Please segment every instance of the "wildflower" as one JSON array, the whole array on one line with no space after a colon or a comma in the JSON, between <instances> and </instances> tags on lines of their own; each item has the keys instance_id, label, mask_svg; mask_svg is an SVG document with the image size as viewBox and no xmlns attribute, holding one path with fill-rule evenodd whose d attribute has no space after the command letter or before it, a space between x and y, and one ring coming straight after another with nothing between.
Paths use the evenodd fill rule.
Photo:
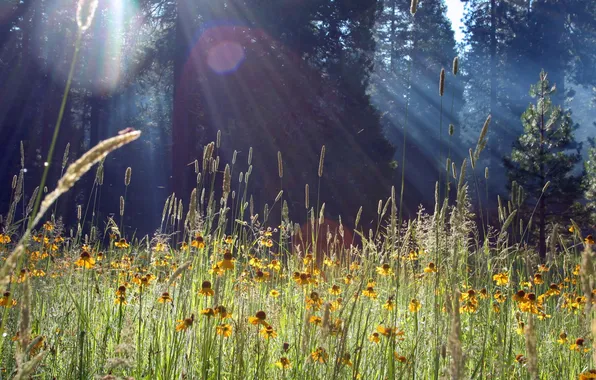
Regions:
<instances>
[{"instance_id":1,"label":"wildflower","mask_svg":"<svg viewBox=\"0 0 596 380\"><path fill-rule=\"evenodd\" d=\"M257 282L261 283L267 281L270 277L270 273L266 271L264 271L258 270L255 274L254 280Z\"/></svg>"},{"instance_id":2,"label":"wildflower","mask_svg":"<svg viewBox=\"0 0 596 380\"><path fill-rule=\"evenodd\" d=\"M120 240L114 243L114 245L118 248L124 249L129 248L130 245L127 243L126 239L122 238Z\"/></svg>"},{"instance_id":3,"label":"wildflower","mask_svg":"<svg viewBox=\"0 0 596 380\"><path fill-rule=\"evenodd\" d=\"M369 339L370 342L375 343L379 343L380 341L380 336L378 332L375 332L371 334L368 339Z\"/></svg>"},{"instance_id":4,"label":"wildflower","mask_svg":"<svg viewBox=\"0 0 596 380\"><path fill-rule=\"evenodd\" d=\"M200 295L209 296L213 296L214 294L214 290L212 289L212 285L210 281L203 281L202 286L201 284L201 289L199 292Z\"/></svg>"},{"instance_id":5,"label":"wildflower","mask_svg":"<svg viewBox=\"0 0 596 380\"><path fill-rule=\"evenodd\" d=\"M506 272L503 272L493 275L493 281L495 281L497 286L505 286L508 284L509 280L508 274Z\"/></svg>"},{"instance_id":6,"label":"wildflower","mask_svg":"<svg viewBox=\"0 0 596 380\"><path fill-rule=\"evenodd\" d=\"M217 264L221 269L226 270L230 270L234 269L234 265L233 258L231 251L227 250L224 254L224 260L219 262Z\"/></svg>"},{"instance_id":7,"label":"wildflower","mask_svg":"<svg viewBox=\"0 0 596 380\"><path fill-rule=\"evenodd\" d=\"M291 364L290 360L286 357L281 357L275 364L278 368L283 369L287 369L291 368Z\"/></svg>"},{"instance_id":8,"label":"wildflower","mask_svg":"<svg viewBox=\"0 0 596 380\"><path fill-rule=\"evenodd\" d=\"M533 280L535 285L540 285L544 283L544 281L541 274L540 273L536 273Z\"/></svg>"},{"instance_id":9,"label":"wildflower","mask_svg":"<svg viewBox=\"0 0 596 380\"><path fill-rule=\"evenodd\" d=\"M408 255L407 260L410 261L414 261L418 260L419 255L415 250L411 250Z\"/></svg>"},{"instance_id":10,"label":"wildflower","mask_svg":"<svg viewBox=\"0 0 596 380\"><path fill-rule=\"evenodd\" d=\"M0 234L0 244L9 244L11 241L11 239L9 235L5 234Z\"/></svg>"},{"instance_id":11,"label":"wildflower","mask_svg":"<svg viewBox=\"0 0 596 380\"><path fill-rule=\"evenodd\" d=\"M47 221L47 222L43 224L43 229L46 231L50 232L54 230L54 225L51 221Z\"/></svg>"},{"instance_id":12,"label":"wildflower","mask_svg":"<svg viewBox=\"0 0 596 380\"><path fill-rule=\"evenodd\" d=\"M314 362L325 363L326 363L328 359L328 355L326 351L323 347L318 347L316 350L311 353L311 357Z\"/></svg>"},{"instance_id":13,"label":"wildflower","mask_svg":"<svg viewBox=\"0 0 596 380\"><path fill-rule=\"evenodd\" d=\"M215 316L215 312L214 309L210 308L206 308L200 311L201 316L202 315L206 315L205 316L211 317Z\"/></svg>"},{"instance_id":14,"label":"wildflower","mask_svg":"<svg viewBox=\"0 0 596 380\"><path fill-rule=\"evenodd\" d=\"M263 311L258 311L255 315L248 318L248 322L253 325L263 324L267 324L265 323L266 317L266 313Z\"/></svg>"},{"instance_id":15,"label":"wildflower","mask_svg":"<svg viewBox=\"0 0 596 380\"><path fill-rule=\"evenodd\" d=\"M400 355L396 352L394 352L394 357L397 361L401 363L405 363L407 360L406 356Z\"/></svg>"},{"instance_id":16,"label":"wildflower","mask_svg":"<svg viewBox=\"0 0 596 380\"><path fill-rule=\"evenodd\" d=\"M544 264L540 264L538 267L538 271L541 272L548 272L549 268Z\"/></svg>"},{"instance_id":17,"label":"wildflower","mask_svg":"<svg viewBox=\"0 0 596 380\"><path fill-rule=\"evenodd\" d=\"M392 296L387 299L387 300L383 305L382 307L386 310L390 311L394 309L395 307L395 303Z\"/></svg>"},{"instance_id":18,"label":"wildflower","mask_svg":"<svg viewBox=\"0 0 596 380\"><path fill-rule=\"evenodd\" d=\"M565 332L561 332L558 337L557 342L562 345L567 343L568 339L567 338L567 334Z\"/></svg>"},{"instance_id":19,"label":"wildflower","mask_svg":"<svg viewBox=\"0 0 596 380\"><path fill-rule=\"evenodd\" d=\"M525 300L526 296L526 294L524 290L518 290L513 297L513 300L518 302L522 302Z\"/></svg>"},{"instance_id":20,"label":"wildflower","mask_svg":"<svg viewBox=\"0 0 596 380\"><path fill-rule=\"evenodd\" d=\"M482 288L479 292L480 294L480 298L485 299L487 299L489 296L488 292L486 288Z\"/></svg>"},{"instance_id":21,"label":"wildflower","mask_svg":"<svg viewBox=\"0 0 596 380\"><path fill-rule=\"evenodd\" d=\"M321 299L317 292L313 291L306 299L306 308L308 309L312 308L315 310L319 310L320 308L323 303L323 299Z\"/></svg>"},{"instance_id":22,"label":"wildflower","mask_svg":"<svg viewBox=\"0 0 596 380\"><path fill-rule=\"evenodd\" d=\"M126 297L126 286L122 285L120 286L119 286L115 293L116 295L115 304L121 305L125 305L127 304Z\"/></svg>"},{"instance_id":23,"label":"wildflower","mask_svg":"<svg viewBox=\"0 0 596 380\"><path fill-rule=\"evenodd\" d=\"M337 298L337 299L331 302L330 309L331 312L339 310L341 307L343 300L342 298Z\"/></svg>"},{"instance_id":24,"label":"wildflower","mask_svg":"<svg viewBox=\"0 0 596 380\"><path fill-rule=\"evenodd\" d=\"M340 287L338 285L334 285L328 290L329 294L334 295L340 295L342 291Z\"/></svg>"},{"instance_id":25,"label":"wildflower","mask_svg":"<svg viewBox=\"0 0 596 380\"><path fill-rule=\"evenodd\" d=\"M198 249L202 249L206 246L205 245L204 239L200 233L197 233L194 240L193 241L192 239L191 246L196 248Z\"/></svg>"},{"instance_id":26,"label":"wildflower","mask_svg":"<svg viewBox=\"0 0 596 380\"><path fill-rule=\"evenodd\" d=\"M527 359L524 355L520 354L517 354L515 358L516 361L520 364L525 364L527 360Z\"/></svg>"},{"instance_id":27,"label":"wildflower","mask_svg":"<svg viewBox=\"0 0 596 380\"><path fill-rule=\"evenodd\" d=\"M176 327L176 331L182 331L187 329L192 326L192 325L194 321L194 313L193 315L192 313L190 318L186 318L182 320L177 320L178 324Z\"/></svg>"},{"instance_id":28,"label":"wildflower","mask_svg":"<svg viewBox=\"0 0 596 380\"><path fill-rule=\"evenodd\" d=\"M334 267L340 265L340 261L338 260L332 260L331 258L325 257L324 261L323 259L323 264L328 267Z\"/></svg>"},{"instance_id":29,"label":"wildflower","mask_svg":"<svg viewBox=\"0 0 596 380\"><path fill-rule=\"evenodd\" d=\"M224 306L220 305L218 306L216 306L214 310L215 314L221 319L225 319L231 317L231 316L227 311L227 310Z\"/></svg>"},{"instance_id":30,"label":"wildflower","mask_svg":"<svg viewBox=\"0 0 596 380\"><path fill-rule=\"evenodd\" d=\"M409 311L413 313L414 313L418 312L421 308L421 304L417 299L413 298L410 302L408 306Z\"/></svg>"},{"instance_id":31,"label":"wildflower","mask_svg":"<svg viewBox=\"0 0 596 380\"><path fill-rule=\"evenodd\" d=\"M275 259L271 261L269 265L268 263L268 268L272 269L278 272L281 270L281 264L279 260L275 260Z\"/></svg>"},{"instance_id":32,"label":"wildflower","mask_svg":"<svg viewBox=\"0 0 596 380\"><path fill-rule=\"evenodd\" d=\"M424 273L436 273L437 271L436 265L432 262L428 262L430 263L424 269Z\"/></svg>"},{"instance_id":33,"label":"wildflower","mask_svg":"<svg viewBox=\"0 0 596 380\"><path fill-rule=\"evenodd\" d=\"M14 306L16 306L17 302L15 299L11 299L11 293L7 291L7 292L4 293L2 297L0 297L0 306L8 308L10 308ZM10 303L9 301L10 298Z\"/></svg>"},{"instance_id":34,"label":"wildflower","mask_svg":"<svg viewBox=\"0 0 596 380\"><path fill-rule=\"evenodd\" d=\"M365 296L371 299L375 299L379 296L378 295L373 286L369 286L361 293Z\"/></svg>"},{"instance_id":35,"label":"wildflower","mask_svg":"<svg viewBox=\"0 0 596 380\"><path fill-rule=\"evenodd\" d=\"M304 273L296 272L293 275L293 279L297 284L302 286L307 285L311 282L311 275L307 273L303 272Z\"/></svg>"},{"instance_id":36,"label":"wildflower","mask_svg":"<svg viewBox=\"0 0 596 380\"><path fill-rule=\"evenodd\" d=\"M593 235L589 234L591 235L587 235L583 242L587 245L591 245L595 244L595 239L594 241Z\"/></svg>"},{"instance_id":37,"label":"wildflower","mask_svg":"<svg viewBox=\"0 0 596 380\"><path fill-rule=\"evenodd\" d=\"M267 326L262 328L260 331L261 337L262 335L264 339L273 339L277 337L277 333L276 332L271 325L267 325Z\"/></svg>"},{"instance_id":38,"label":"wildflower","mask_svg":"<svg viewBox=\"0 0 596 380\"><path fill-rule=\"evenodd\" d=\"M160 242L159 242L151 249L155 252L165 252L166 248L166 245L164 243Z\"/></svg>"},{"instance_id":39,"label":"wildflower","mask_svg":"<svg viewBox=\"0 0 596 380\"><path fill-rule=\"evenodd\" d=\"M350 271L355 271L359 269L360 265L359 263L354 261L355 262L352 262L349 268Z\"/></svg>"},{"instance_id":40,"label":"wildflower","mask_svg":"<svg viewBox=\"0 0 596 380\"><path fill-rule=\"evenodd\" d=\"M165 303L172 302L172 300L173 300L168 292L163 292L161 296L158 298L158 302L161 303Z\"/></svg>"},{"instance_id":41,"label":"wildflower","mask_svg":"<svg viewBox=\"0 0 596 380\"><path fill-rule=\"evenodd\" d=\"M313 324L318 326L322 324L322 319L319 317L314 315L309 318L309 323Z\"/></svg>"},{"instance_id":42,"label":"wildflower","mask_svg":"<svg viewBox=\"0 0 596 380\"><path fill-rule=\"evenodd\" d=\"M231 235L227 235L229 236L226 236L225 240L224 240L226 244L231 245L233 242L233 237Z\"/></svg>"},{"instance_id":43,"label":"wildflower","mask_svg":"<svg viewBox=\"0 0 596 380\"><path fill-rule=\"evenodd\" d=\"M216 327L216 334L226 338L230 337L233 331L232 328L233 327L229 324L223 323L225 324L221 324Z\"/></svg>"},{"instance_id":44,"label":"wildflower","mask_svg":"<svg viewBox=\"0 0 596 380\"><path fill-rule=\"evenodd\" d=\"M493 312L498 313L500 313L500 307L498 303L497 302L493 302L492 306Z\"/></svg>"},{"instance_id":45,"label":"wildflower","mask_svg":"<svg viewBox=\"0 0 596 380\"><path fill-rule=\"evenodd\" d=\"M580 352L588 352L589 350L589 348L588 347L584 347L585 340L583 338L579 338L577 339L576 339L575 343L570 345L570 350Z\"/></svg>"},{"instance_id":46,"label":"wildflower","mask_svg":"<svg viewBox=\"0 0 596 380\"><path fill-rule=\"evenodd\" d=\"M579 374L579 380L585 380L592 379L596 379L596 369L592 369L585 372Z\"/></svg>"},{"instance_id":47,"label":"wildflower","mask_svg":"<svg viewBox=\"0 0 596 380\"><path fill-rule=\"evenodd\" d=\"M189 247L187 242L182 242L180 248L181 251L188 251Z\"/></svg>"},{"instance_id":48,"label":"wildflower","mask_svg":"<svg viewBox=\"0 0 596 380\"><path fill-rule=\"evenodd\" d=\"M89 269L93 268L95 264L95 260L91 257L91 254L87 251L83 251L80 256L79 258L75 263L75 265Z\"/></svg>"},{"instance_id":49,"label":"wildflower","mask_svg":"<svg viewBox=\"0 0 596 380\"><path fill-rule=\"evenodd\" d=\"M274 298L277 298L280 294L280 292L274 289L272 289L269 293L270 296Z\"/></svg>"},{"instance_id":50,"label":"wildflower","mask_svg":"<svg viewBox=\"0 0 596 380\"><path fill-rule=\"evenodd\" d=\"M568 229L568 230L570 233L574 233L575 231L575 229L573 225L571 225Z\"/></svg>"},{"instance_id":51,"label":"wildflower","mask_svg":"<svg viewBox=\"0 0 596 380\"><path fill-rule=\"evenodd\" d=\"M341 356L340 363L349 367L352 367L353 365L352 360L351 362L351 357L349 353L345 353L342 357Z\"/></svg>"},{"instance_id":52,"label":"wildflower","mask_svg":"<svg viewBox=\"0 0 596 380\"><path fill-rule=\"evenodd\" d=\"M381 275L382 276L389 276L393 274L393 271L389 264L386 263L376 269L377 273Z\"/></svg>"},{"instance_id":53,"label":"wildflower","mask_svg":"<svg viewBox=\"0 0 596 380\"><path fill-rule=\"evenodd\" d=\"M353 280L353 276L349 274L345 276L343 280L346 285L347 285L351 284Z\"/></svg>"},{"instance_id":54,"label":"wildflower","mask_svg":"<svg viewBox=\"0 0 596 380\"><path fill-rule=\"evenodd\" d=\"M36 242L46 244L50 243L49 242L49 238L46 236L42 234L37 234L39 235L33 236L33 240Z\"/></svg>"}]
</instances>

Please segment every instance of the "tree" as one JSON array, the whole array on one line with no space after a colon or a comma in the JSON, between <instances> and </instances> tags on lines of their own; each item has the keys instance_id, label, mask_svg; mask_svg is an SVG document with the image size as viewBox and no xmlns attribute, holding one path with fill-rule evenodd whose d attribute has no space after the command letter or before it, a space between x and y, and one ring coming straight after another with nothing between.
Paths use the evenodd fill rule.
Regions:
<instances>
[{"instance_id":1,"label":"tree","mask_svg":"<svg viewBox=\"0 0 596 380\"><path fill-rule=\"evenodd\" d=\"M574 166L581 161L581 146L576 143L572 131L578 127L572 123L571 114L552 104L551 97L555 91L555 86L550 86L546 73L542 70L539 82L530 88L530 96L536 100L536 104L531 104L521 117L524 131L515 143L510 157L504 159L510 182L516 181L528 193L525 202L529 210L533 210L537 204L538 221L531 224L538 230L538 243L540 258L544 261L546 254L546 226L551 222L561 221L567 224L575 201L581 198L581 188L582 176L573 175Z\"/></svg>"},{"instance_id":2,"label":"tree","mask_svg":"<svg viewBox=\"0 0 596 380\"><path fill-rule=\"evenodd\" d=\"M426 208L433 205L432 193L421 189L433 189L439 171L443 172L449 144L448 125L454 123L456 136L452 140L457 140L457 135L461 129L458 116L463 104L463 90L461 76L451 75L453 58L458 54L451 24L446 15L447 9L443 1L435 0L421 1L414 16L410 11L411 0L393 0L385 2L375 28L377 47L375 54L375 68L371 89L373 101L383 115L381 121L387 138L398 148L393 159L399 162L398 177L405 164L406 173L419 172L429 173L423 176L405 175L404 212L413 216L421 202ZM445 87L445 96L441 99L438 92L439 73L443 67L448 72ZM468 152L453 141L451 147L451 158L460 161ZM406 141L406 163L402 162L404 137ZM443 133L440 137L440 118L442 101ZM403 137L406 111L407 106L406 136ZM441 157L435 152L442 152Z\"/></svg>"}]
</instances>

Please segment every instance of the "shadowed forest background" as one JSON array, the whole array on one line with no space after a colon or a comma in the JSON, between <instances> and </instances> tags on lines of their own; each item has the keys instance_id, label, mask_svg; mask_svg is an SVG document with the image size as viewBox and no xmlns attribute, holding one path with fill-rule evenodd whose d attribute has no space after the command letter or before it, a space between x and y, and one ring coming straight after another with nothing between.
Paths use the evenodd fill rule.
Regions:
<instances>
[{"instance_id":1,"label":"shadowed forest background","mask_svg":"<svg viewBox=\"0 0 596 380\"><path fill-rule=\"evenodd\" d=\"M101 0L93 23L83 38L48 186L59 177L63 150L70 143L70 157L77 157L102 140L130 127L143 131L143 139L107 158L101 191L103 216L118 213L126 166L133 169L124 224L138 234L150 233L159 226L163 201L172 191L186 202L195 182L194 160L202 157L204 145L214 140L221 130L221 146L217 152L224 162L231 162L235 150L240 170L246 170L249 147L253 148L251 192L258 207L273 201L280 189L276 152L281 151L285 162L282 187L293 219L304 221L304 185L316 186L320 147L326 145L325 174L319 193L330 219L339 217L348 225L362 205L364 224L376 219L377 202L389 196L391 186L400 187L405 143L404 217L414 217L420 204L429 209L434 203L434 187L449 153L458 166L474 146L487 115L492 115L486 151L476 165L479 173L490 167L488 181L480 173L474 203L491 212L496 206L496 195L508 193L507 163L516 139L525 131L521 118L533 99L528 92L543 69L556 89L551 102L569 112L574 137L561 151L575 153L570 172L579 177L596 131L596 3L590 0L464 0L463 39L457 42L446 6L460 0L421 0L415 17L410 13L410 0L283 0L273 1ZM23 172L25 195L37 185L48 150L74 50L76 35L74 0L4 0L0 5L0 84L0 210L7 210L11 201L9 188L13 175ZM76 220L76 207L88 201L95 177L90 173L57 206L67 225ZM591 193L583 194L584 183L570 181L579 190L564 206L585 205ZM439 73L443 67L447 71L444 96L439 96ZM459 57L459 74L452 75L453 57ZM21 140L25 159L24 171L20 159Z\"/></svg>"}]
</instances>

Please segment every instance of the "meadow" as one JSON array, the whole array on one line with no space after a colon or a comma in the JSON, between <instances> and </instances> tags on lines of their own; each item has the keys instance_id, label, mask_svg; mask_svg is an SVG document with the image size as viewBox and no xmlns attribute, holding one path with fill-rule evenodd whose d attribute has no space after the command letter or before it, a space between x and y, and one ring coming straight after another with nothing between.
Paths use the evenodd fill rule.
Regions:
<instances>
[{"instance_id":1,"label":"meadow","mask_svg":"<svg viewBox=\"0 0 596 380\"><path fill-rule=\"evenodd\" d=\"M0 237L3 284L1 354L2 378L79 379L226 379L255 378L354 379L419 378L555 379L595 378L592 305L594 292L593 237L581 235L581 227L571 222L566 232L552 238L547 263L539 263L534 249L521 243L527 230L516 215L524 191L514 186L510 200L502 201L499 226L476 225L465 179L467 160L450 181L458 200L452 205L438 198L434 213L420 212L414 220L401 221L395 191L378 206L378 221L373 229L364 229L357 215L353 236L341 222L332 230L324 217L324 203L311 204L308 185L305 194L306 229L291 222L282 192L260 215L246 190L251 170L250 153L244 173L237 159L218 171L217 141L205 146L202 162L196 161L197 185L186 205L173 194L165 201L161 226L153 236L128 236L116 219L93 220L98 203L92 203L91 210L78 209L78 226L69 228L50 212L52 202L98 161L93 194L103 186L103 159L108 152L139 137L139 131L130 131L106 141L67 167L68 151L64 152L63 177L56 191L47 194L33 221L35 193L26 208L24 221L3 220L9 227ZM15 176L11 192L15 210L22 200L22 178ZM131 167L123 175L120 217L124 216L127 189L131 182ZM319 181L325 180L323 148L319 168ZM267 222L274 213L282 219L278 226ZM283 179L283 159L279 153L279 175Z\"/></svg>"},{"instance_id":2,"label":"meadow","mask_svg":"<svg viewBox=\"0 0 596 380\"><path fill-rule=\"evenodd\" d=\"M89 27L95 8L84 18L80 3L77 15L79 36L40 186L26 196L23 185L25 158L21 148L21 169L10 185L10 206L0 221L1 293L0 379L357 379L596 379L596 321L592 307L596 296L593 236L581 233L589 228L573 222L551 229L546 262L541 262L533 246L528 244L531 222L519 215L526 198L522 188L513 183L509 196L499 199L498 222L491 226L469 194L481 198L478 182L488 177L488 170L480 172L475 164L485 146L490 117L486 120L474 151L459 166L447 159L447 166L436 186L434 211L420 210L415 218L403 220L402 206L406 156L404 140L401 192L394 190L378 203L377 220L371 225L360 220L361 207L351 225L329 223L317 189L325 179L325 146L319 155L318 183L305 186L304 200L305 224L293 223L285 198L283 152L277 152L280 191L271 204L255 205L247 189L252 171L252 152L241 158L235 153L230 163L219 162L220 138L204 147L202 158L194 162L196 185L186 203L173 193L164 203L160 226L153 235L139 236L123 223L134 167L123 172L119 215L99 220L105 156L140 137L141 132L128 129L102 142L75 161L64 151L60 178L54 190L48 189L48 172L59 133L82 33ZM54 203L92 168L96 173L89 199L77 206L77 224L65 226ZM443 69L438 90L443 97L445 74ZM457 74L458 58L454 60L453 75Z\"/></svg>"}]
</instances>

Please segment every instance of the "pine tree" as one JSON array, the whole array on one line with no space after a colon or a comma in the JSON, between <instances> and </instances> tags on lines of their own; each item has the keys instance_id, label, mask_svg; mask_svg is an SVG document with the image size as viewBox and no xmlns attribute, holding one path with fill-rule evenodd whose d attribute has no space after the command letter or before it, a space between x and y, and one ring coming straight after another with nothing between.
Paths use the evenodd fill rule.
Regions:
<instances>
[{"instance_id":1,"label":"pine tree","mask_svg":"<svg viewBox=\"0 0 596 380\"><path fill-rule=\"evenodd\" d=\"M536 104L531 104L523 114L521 120L525 131L514 144L511 156L504 160L508 172L510 183L516 181L527 193L525 203L529 210L536 210L538 219L532 222L533 229L538 231L538 243L540 258L544 261L546 254L546 228L549 223L558 221L568 223L575 201L581 198L581 185L582 177L572 174L576 164L581 160L580 147L574 140L573 131L577 126L573 124L569 113L552 104L551 98L555 91L555 86L550 86L546 73L542 70L539 82L530 88L530 96L536 100ZM534 215L527 215L526 221Z\"/></svg>"}]
</instances>

